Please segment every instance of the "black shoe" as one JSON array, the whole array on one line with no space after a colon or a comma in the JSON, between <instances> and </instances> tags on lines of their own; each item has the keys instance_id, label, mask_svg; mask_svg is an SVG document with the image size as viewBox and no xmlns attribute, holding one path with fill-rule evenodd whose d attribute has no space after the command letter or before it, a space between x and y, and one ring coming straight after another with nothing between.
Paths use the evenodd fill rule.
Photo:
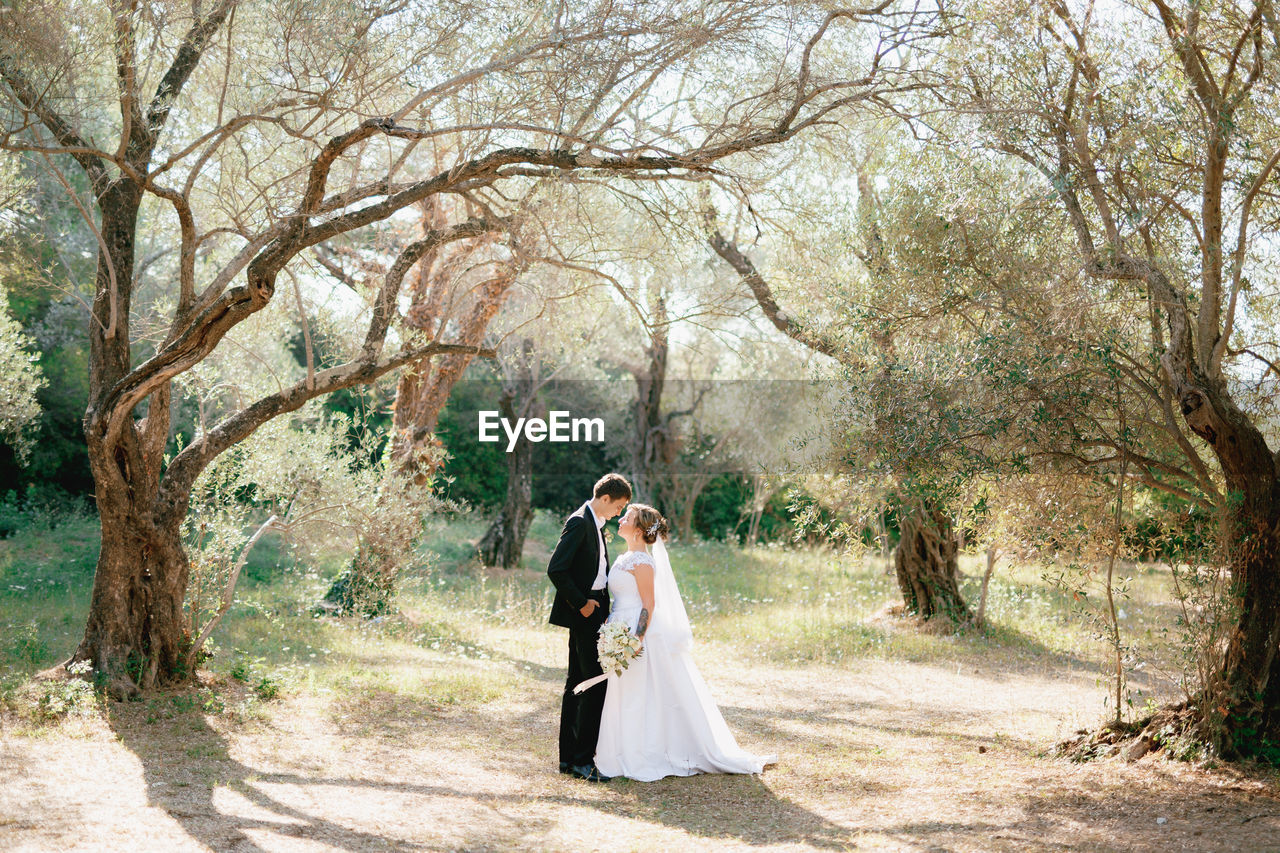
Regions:
<instances>
[{"instance_id":1,"label":"black shoe","mask_svg":"<svg viewBox=\"0 0 1280 853\"><path fill-rule=\"evenodd\" d=\"M607 782L611 781L612 777L603 775L592 763L585 765L579 765L570 767L569 773L578 778L591 782Z\"/></svg>"},{"instance_id":2,"label":"black shoe","mask_svg":"<svg viewBox=\"0 0 1280 853\"><path fill-rule=\"evenodd\" d=\"M559 764L559 773L569 775L573 772L570 763L561 761Z\"/></svg>"}]
</instances>

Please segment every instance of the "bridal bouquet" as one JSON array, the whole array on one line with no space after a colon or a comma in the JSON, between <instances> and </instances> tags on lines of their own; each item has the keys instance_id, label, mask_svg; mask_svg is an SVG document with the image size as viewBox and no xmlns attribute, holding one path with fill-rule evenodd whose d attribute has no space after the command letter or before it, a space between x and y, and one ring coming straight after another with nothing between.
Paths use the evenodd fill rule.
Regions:
<instances>
[{"instance_id":1,"label":"bridal bouquet","mask_svg":"<svg viewBox=\"0 0 1280 853\"><path fill-rule=\"evenodd\" d=\"M598 659L605 674L583 681L574 687L574 693L579 694L606 679L609 673L620 675L639 654L643 647L643 641L630 631L627 625L622 622L605 623L600 629L597 644Z\"/></svg>"},{"instance_id":2,"label":"bridal bouquet","mask_svg":"<svg viewBox=\"0 0 1280 853\"><path fill-rule=\"evenodd\" d=\"M597 645L599 662L603 670L619 676L639 654L643 646L642 640L630 631L625 622L614 622L603 625L600 630Z\"/></svg>"}]
</instances>

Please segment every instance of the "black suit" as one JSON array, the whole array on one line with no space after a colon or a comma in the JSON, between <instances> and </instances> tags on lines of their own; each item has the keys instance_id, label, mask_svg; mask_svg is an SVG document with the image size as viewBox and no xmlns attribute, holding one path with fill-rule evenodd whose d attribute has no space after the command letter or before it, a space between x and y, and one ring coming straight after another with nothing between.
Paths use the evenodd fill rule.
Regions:
<instances>
[{"instance_id":1,"label":"black suit","mask_svg":"<svg viewBox=\"0 0 1280 853\"><path fill-rule=\"evenodd\" d=\"M608 553L589 507L585 505L568 517L548 565L548 575L556 590L549 623L569 629L569 653L568 670L563 697L559 739L560 763L576 766L593 764L606 688L602 682L577 696L571 689L582 681L603 673L597 657L597 633L609 612L608 590L591 591L598 574L602 549L608 567ZM590 617L583 617L580 611L590 597L599 604Z\"/></svg>"}]
</instances>

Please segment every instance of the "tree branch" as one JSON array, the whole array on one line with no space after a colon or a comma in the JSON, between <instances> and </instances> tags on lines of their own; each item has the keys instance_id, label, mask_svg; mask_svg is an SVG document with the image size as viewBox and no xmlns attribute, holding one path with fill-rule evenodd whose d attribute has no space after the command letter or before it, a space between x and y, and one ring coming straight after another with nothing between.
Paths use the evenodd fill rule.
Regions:
<instances>
[{"instance_id":1,"label":"tree branch","mask_svg":"<svg viewBox=\"0 0 1280 853\"><path fill-rule=\"evenodd\" d=\"M762 311L774 326L789 337L816 351L844 363L848 357L838 342L807 329L797 323L778 306L768 283L749 260L734 243L723 236L716 225L714 210L708 209L704 215L708 230L708 243L715 252L734 269L751 291Z\"/></svg>"},{"instance_id":2,"label":"tree branch","mask_svg":"<svg viewBox=\"0 0 1280 853\"><path fill-rule=\"evenodd\" d=\"M370 364L358 359L317 373L311 382L306 380L263 398L225 419L178 454L165 472L161 487L161 503L179 518L186 514L185 500L196 477L217 456L275 417L297 410L310 400L337 390L371 382L393 370L438 355L464 353L493 358L493 350L482 347L432 342L423 346L407 349L387 361Z\"/></svg>"},{"instance_id":3,"label":"tree branch","mask_svg":"<svg viewBox=\"0 0 1280 853\"><path fill-rule=\"evenodd\" d=\"M21 105L34 114L84 170L89 178L95 196L100 195L110 182L103 156L90 153L97 150L83 140L68 121L48 106L22 73L12 65L4 54L0 52L0 77L8 86Z\"/></svg>"},{"instance_id":4,"label":"tree branch","mask_svg":"<svg viewBox=\"0 0 1280 853\"><path fill-rule=\"evenodd\" d=\"M166 122L175 101L198 64L203 51L236 5L237 0L221 0L204 20L196 20L185 36L169 68L160 82L148 108L146 119L146 129L151 147Z\"/></svg>"},{"instance_id":5,"label":"tree branch","mask_svg":"<svg viewBox=\"0 0 1280 853\"><path fill-rule=\"evenodd\" d=\"M267 304L273 292L273 285L251 274L250 283L229 290L189 322L185 330L164 346L151 358L131 371L114 386L98 407L92 408L85 418L92 428L100 430L109 443L115 440L135 407L158 386L185 372L209 355L230 329ZM362 353L362 363L373 363L381 349L404 274L423 254L441 245L495 230L502 225L479 220L469 220L461 224L432 232L402 251L391 271L387 275L375 305Z\"/></svg>"}]
</instances>

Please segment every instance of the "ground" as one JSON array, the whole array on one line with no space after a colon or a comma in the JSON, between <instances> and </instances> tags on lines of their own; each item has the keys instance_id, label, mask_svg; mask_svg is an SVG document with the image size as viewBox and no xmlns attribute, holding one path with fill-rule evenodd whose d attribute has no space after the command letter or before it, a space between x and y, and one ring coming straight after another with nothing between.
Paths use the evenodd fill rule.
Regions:
<instances>
[{"instance_id":1,"label":"ground","mask_svg":"<svg viewBox=\"0 0 1280 853\"><path fill-rule=\"evenodd\" d=\"M1067 622L1037 637L1015 626L1057 623L1045 588L1025 578L992 597L992 615L1014 626L980 635L930 636L871 607L890 587L875 567L850 569L850 586L837 587L828 563L822 589L784 554L753 553L765 570L713 584L710 552L689 555L687 592L697 637L694 656L742 746L780 757L760 776L710 776L595 785L558 774L555 742L566 651L563 631L545 625L540 571L426 574L406 593L402 614L382 622L310 618L275 586L248 587L214 664L198 688L120 704L98 699L61 721L40 723L10 708L0 720L0 850L565 850L1160 850L1280 850L1280 785L1273 770L1172 761L1159 753L1129 764L1114 758L1078 764L1053 756L1053 744L1100 720L1105 692L1093 645L1072 652ZM1172 686L1138 673L1135 683L1157 698ZM1130 611L1156 615L1158 603L1144 604L1141 577ZM235 656L256 637L260 656Z\"/></svg>"},{"instance_id":2,"label":"ground","mask_svg":"<svg viewBox=\"0 0 1280 853\"><path fill-rule=\"evenodd\" d=\"M0 796L0 847L11 850L661 850L729 849L808 850L1280 850L1280 792L1264 779L1220 769L1211 772L1155 755L1129 765L1115 759L1078 765L1044 754L1055 738L1096 717L1098 691L1093 673L1062 667L1012 678L999 672L875 660L834 673L827 668L762 666L723 648L700 647L697 658L742 745L780 757L761 777L713 776L594 785L557 774L554 744L561 680L559 638L549 630L536 638L497 635L488 660L474 662L510 685L499 698L462 708L390 693L373 693L341 704L303 693L268 704L269 711L245 722L197 708L148 723L148 703L112 704L107 714L37 735L5 735Z\"/></svg>"}]
</instances>

